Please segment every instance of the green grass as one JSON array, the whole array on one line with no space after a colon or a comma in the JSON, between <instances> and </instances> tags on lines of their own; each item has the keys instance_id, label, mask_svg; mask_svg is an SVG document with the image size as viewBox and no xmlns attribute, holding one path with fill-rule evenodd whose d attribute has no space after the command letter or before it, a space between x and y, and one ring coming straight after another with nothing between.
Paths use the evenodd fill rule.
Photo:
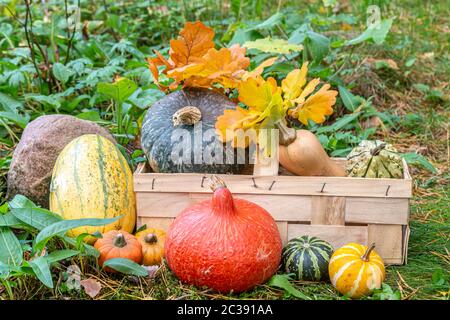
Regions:
<instances>
[{"instance_id":1,"label":"green grass","mask_svg":"<svg viewBox=\"0 0 450 320\"><path fill-rule=\"evenodd\" d=\"M411 204L411 234L409 242L408 263L403 266L388 266L386 283L404 299L450 299L449 275L450 271L449 166L448 118L449 114L449 33L446 1L414 1L374 1L383 7L383 17L397 16L385 45L364 45L356 49L343 72L346 84L352 87L351 91L367 98L372 97L377 109L387 111L396 121L394 127L377 131L376 135L393 143L403 152L418 152L431 161L438 171L435 175L417 167L411 167L414 184L414 194ZM94 278L102 284L103 288L97 299L286 299L294 299L281 290L264 285L241 295L218 295L206 289L198 289L183 284L164 266L153 279L144 279L100 272L94 260L76 258L52 269L56 288L51 291L35 279L29 276L13 280L10 290L0 283L0 299L91 299L81 290L68 290L66 269L71 263L80 266L83 278ZM168 41L167 35L175 33L183 18L195 19L200 10L204 21L213 21L217 26L216 30L224 32L236 17L230 17L223 22L219 1L206 5L201 1L184 2L185 6L176 7L172 16L156 15L155 22L145 34L138 28L133 29L132 37L143 37L142 46L148 53L147 46L157 46ZM0 125L0 199L5 200L6 182L5 177L17 138L3 138L4 128ZM295 287L312 299L343 299L329 283L294 283ZM272 15L276 11L278 2L270 2L256 17L251 8L244 7L238 17L242 21L258 18L262 20ZM398 66L397 70L376 69L367 65L367 58L378 59L392 59ZM346 9L359 16L363 15L368 4L375 3L371 1L350 1L350 7ZM297 1L281 1L282 9L291 5L298 10L319 11L320 3L308 7L299 5ZM47 107L40 109L34 104L26 104L30 113L37 110L36 114L55 113ZM110 6L110 13L131 14L124 8ZM351 32L358 34L363 27L363 23L352 26ZM10 130L19 137L23 129L11 125ZM109 114L99 107L104 119L110 119ZM99 8L95 17L99 19L103 16ZM96 63L101 64L101 58L98 54Z\"/></svg>"}]
</instances>

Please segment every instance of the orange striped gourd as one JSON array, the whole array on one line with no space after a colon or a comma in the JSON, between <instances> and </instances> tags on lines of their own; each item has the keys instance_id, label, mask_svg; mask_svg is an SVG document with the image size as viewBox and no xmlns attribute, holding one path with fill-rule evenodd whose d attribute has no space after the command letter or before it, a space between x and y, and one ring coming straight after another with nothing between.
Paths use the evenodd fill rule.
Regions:
<instances>
[{"instance_id":1,"label":"orange striped gourd","mask_svg":"<svg viewBox=\"0 0 450 320\"><path fill-rule=\"evenodd\" d=\"M91 226L75 228L68 232L69 236L75 237L83 233L93 233L97 231L104 233L110 230L124 230L131 233L134 229L136 219L135 202L132 173L125 159L116 146L106 138L98 135L88 134L79 137L71 141L62 151L58 157L54 167L50 189L50 210L60 215L65 219L98 218L110 218L123 215L122 218L108 225L96 227ZM95 241L95 237L89 237L85 239L89 244Z\"/></svg>"},{"instance_id":2,"label":"orange striped gourd","mask_svg":"<svg viewBox=\"0 0 450 320\"><path fill-rule=\"evenodd\" d=\"M369 247L355 243L349 243L335 251L330 260L329 265L329 272L330 280L333 285L339 292L352 298L358 298L371 293L375 289L379 289L385 278L385 270L384 263L380 256L374 251L375 243Z\"/></svg>"}]
</instances>

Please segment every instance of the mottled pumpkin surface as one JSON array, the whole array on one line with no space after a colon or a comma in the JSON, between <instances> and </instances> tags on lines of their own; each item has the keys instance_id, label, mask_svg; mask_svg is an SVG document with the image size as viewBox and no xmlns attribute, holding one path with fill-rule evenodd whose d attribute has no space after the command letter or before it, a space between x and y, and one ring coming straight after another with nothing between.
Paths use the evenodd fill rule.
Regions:
<instances>
[{"instance_id":1,"label":"mottled pumpkin surface","mask_svg":"<svg viewBox=\"0 0 450 320\"><path fill-rule=\"evenodd\" d=\"M57 160L54 169L50 189L50 210L67 219L96 218L110 218L124 215L121 219L104 226L92 226L80 227L70 230L68 235L75 237L83 233L93 233L97 231L104 233L110 230L121 229L129 232L133 231L136 219L135 202L132 173L124 157L113 143L99 135L84 135L75 139L64 148ZM96 239L92 237L87 237L87 241L92 243Z\"/></svg>"},{"instance_id":2,"label":"mottled pumpkin surface","mask_svg":"<svg viewBox=\"0 0 450 320\"><path fill-rule=\"evenodd\" d=\"M221 152L223 161L213 159L212 163L207 163L202 155L206 152L208 154L216 154L209 151L223 145L215 132L214 128L217 117L223 114L223 110L235 108L235 104L222 94L206 89L190 88L171 93L158 101L149 109L143 122L141 144L151 167L154 172L171 173L182 172L227 173L239 173L246 168L246 159L242 159L242 164L237 164L237 153L234 148L224 146ZM175 112L187 106L195 106L201 111L201 129L198 125L180 125L174 126L172 119ZM174 130L184 129L191 141L190 145L193 152L189 152L187 158L181 163L173 161L172 156L173 147L181 146L176 139L172 141ZM200 137L198 147L194 147L194 137ZM224 164L227 157L233 159L233 164ZM207 130L211 130L209 137L201 135ZM194 157L201 160L196 165Z\"/></svg>"},{"instance_id":3,"label":"mottled pumpkin surface","mask_svg":"<svg viewBox=\"0 0 450 320\"><path fill-rule=\"evenodd\" d=\"M398 154L396 149L391 145L379 140L372 141L368 140L364 140L348 154L346 164L348 175L353 177L374 178L394 178L401 179L403 176L403 164L401 156Z\"/></svg>"}]
</instances>

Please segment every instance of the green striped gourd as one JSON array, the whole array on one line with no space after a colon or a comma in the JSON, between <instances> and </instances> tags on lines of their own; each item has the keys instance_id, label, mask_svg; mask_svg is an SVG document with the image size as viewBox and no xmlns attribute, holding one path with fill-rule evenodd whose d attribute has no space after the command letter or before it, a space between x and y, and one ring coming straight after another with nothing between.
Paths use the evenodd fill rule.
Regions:
<instances>
[{"instance_id":1,"label":"green striped gourd","mask_svg":"<svg viewBox=\"0 0 450 320\"><path fill-rule=\"evenodd\" d=\"M104 233L110 230L121 229L131 233L134 228L136 219L135 204L135 198L133 186L132 173L124 157L113 143L101 136L92 134L88 134L79 137L71 141L62 151L58 157L53 170L50 191L50 210L60 215L65 219L98 218L110 218L123 215L122 218L108 225L96 227L81 227L70 230L67 235L75 237L83 233L93 233L97 231ZM92 243L96 238L88 237L85 241Z\"/></svg>"},{"instance_id":2,"label":"green striped gourd","mask_svg":"<svg viewBox=\"0 0 450 320\"><path fill-rule=\"evenodd\" d=\"M347 158L346 167L348 175L353 177L374 178L403 178L403 164L402 159L395 148L391 145L379 140L372 141L364 140L348 154Z\"/></svg>"},{"instance_id":3,"label":"green striped gourd","mask_svg":"<svg viewBox=\"0 0 450 320\"><path fill-rule=\"evenodd\" d=\"M294 273L297 280L316 281L324 280L328 278L328 264L334 248L327 242L316 237L308 236L302 236L290 240L283 249L282 254L282 269L287 273Z\"/></svg>"}]
</instances>

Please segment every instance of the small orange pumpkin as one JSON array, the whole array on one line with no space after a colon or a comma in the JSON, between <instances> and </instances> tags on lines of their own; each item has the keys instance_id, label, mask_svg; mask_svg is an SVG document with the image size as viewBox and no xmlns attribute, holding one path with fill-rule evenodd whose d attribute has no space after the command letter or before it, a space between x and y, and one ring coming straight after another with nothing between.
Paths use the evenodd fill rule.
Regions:
<instances>
[{"instance_id":1,"label":"small orange pumpkin","mask_svg":"<svg viewBox=\"0 0 450 320\"><path fill-rule=\"evenodd\" d=\"M352 298L357 298L369 294L375 289L380 289L385 277L385 270L384 263L380 256L374 251L375 243L369 247L355 243L350 243L335 251L332 256L329 263L329 272L330 280L333 285L341 294L345 294Z\"/></svg>"},{"instance_id":2,"label":"small orange pumpkin","mask_svg":"<svg viewBox=\"0 0 450 320\"><path fill-rule=\"evenodd\" d=\"M100 266L103 266L104 262L110 259L117 258L126 258L140 264L142 261L142 247L136 237L129 233L125 231L121 230L112 230L103 234L103 238L98 239L93 246L100 252L100 256L98 260ZM110 268L105 268L105 271L115 273L116 271Z\"/></svg>"},{"instance_id":3,"label":"small orange pumpkin","mask_svg":"<svg viewBox=\"0 0 450 320\"><path fill-rule=\"evenodd\" d=\"M143 260L143 264L147 266L160 264L164 255L164 247L166 236L166 232L162 230L152 228L148 228L135 234L142 247Z\"/></svg>"}]
</instances>

